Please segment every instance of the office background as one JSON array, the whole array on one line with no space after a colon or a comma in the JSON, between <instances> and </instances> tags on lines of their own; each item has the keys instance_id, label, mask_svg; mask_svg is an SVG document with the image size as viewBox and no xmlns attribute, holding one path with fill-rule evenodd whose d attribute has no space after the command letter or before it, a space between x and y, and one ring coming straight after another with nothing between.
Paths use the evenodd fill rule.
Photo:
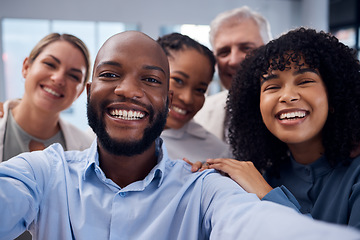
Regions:
<instances>
[{"instance_id":1,"label":"office background","mask_svg":"<svg viewBox=\"0 0 360 240\"><path fill-rule=\"evenodd\" d=\"M270 22L272 35L276 37L289 30L301 26L310 27L326 31L338 31L346 43L358 47L359 5L357 0L183 0L179 1L169 0L65 0L58 1L50 0L0 0L0 53L2 57L0 61L0 101L22 96L24 81L21 75L21 68L23 60L28 54L37 41L50 32L65 32L73 34L81 38L88 46L93 58L103 42L114 33L126 30L140 30L155 39L163 34L175 31L190 35L208 46L207 32L209 23L220 12L245 5L260 13ZM87 125L85 104L86 100L86 92L70 108L61 115L79 127L85 129ZM216 92L220 86L214 84L210 91Z\"/></svg>"}]
</instances>

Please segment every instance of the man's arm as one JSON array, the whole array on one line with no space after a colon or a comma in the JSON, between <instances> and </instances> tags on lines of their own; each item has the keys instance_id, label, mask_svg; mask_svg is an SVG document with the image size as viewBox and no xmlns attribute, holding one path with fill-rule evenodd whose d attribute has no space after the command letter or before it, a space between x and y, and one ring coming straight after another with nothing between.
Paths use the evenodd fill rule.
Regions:
<instances>
[{"instance_id":1,"label":"man's arm","mask_svg":"<svg viewBox=\"0 0 360 240\"><path fill-rule=\"evenodd\" d=\"M0 239L12 239L24 232L33 221L37 214L44 190L46 181L42 181L52 175L45 171L47 163L46 159L42 161L40 154L38 158L39 164L44 165L38 169L30 164L27 159L30 155L29 153L25 153L11 159L0 164Z\"/></svg>"},{"instance_id":2,"label":"man's arm","mask_svg":"<svg viewBox=\"0 0 360 240\"><path fill-rule=\"evenodd\" d=\"M268 201L260 201L255 194L247 193L233 181L227 177L223 177L218 174L209 174L204 180L202 202L204 211L204 221L203 226L208 226L210 233L210 238L217 239L288 239L294 240L299 239L360 239L360 232L352 228L318 221L301 214L290 208Z\"/></svg>"}]
</instances>

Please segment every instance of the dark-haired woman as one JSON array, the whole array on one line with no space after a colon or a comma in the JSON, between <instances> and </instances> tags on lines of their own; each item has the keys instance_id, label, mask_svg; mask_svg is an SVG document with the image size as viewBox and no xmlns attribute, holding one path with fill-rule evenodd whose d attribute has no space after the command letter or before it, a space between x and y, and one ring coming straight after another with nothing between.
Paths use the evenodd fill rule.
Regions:
<instances>
[{"instance_id":1,"label":"dark-haired woman","mask_svg":"<svg viewBox=\"0 0 360 240\"><path fill-rule=\"evenodd\" d=\"M289 32L254 51L242 64L241 69L234 80L228 99L228 110L231 117L229 138L236 159L212 159L208 161L209 167L225 172L249 192L255 193L260 199L276 202L296 208L304 214L311 214L313 218L340 224L346 224L360 228L360 158L357 153L360 140L360 66L354 52L329 34L310 29L300 28Z\"/></svg>"},{"instance_id":2,"label":"dark-haired woman","mask_svg":"<svg viewBox=\"0 0 360 240\"><path fill-rule=\"evenodd\" d=\"M197 161L204 162L208 158L222 157L224 156L228 157L231 155L228 145L202 127L193 120L194 115L202 108L205 100L205 94L214 74L215 59L212 52L205 46L185 35L178 33L172 33L159 38L157 41L163 48L168 57L170 70L170 80L169 87L173 94L172 105L167 120L165 128L161 136L166 144L170 158L177 159L188 158L192 163Z\"/></svg>"}]
</instances>

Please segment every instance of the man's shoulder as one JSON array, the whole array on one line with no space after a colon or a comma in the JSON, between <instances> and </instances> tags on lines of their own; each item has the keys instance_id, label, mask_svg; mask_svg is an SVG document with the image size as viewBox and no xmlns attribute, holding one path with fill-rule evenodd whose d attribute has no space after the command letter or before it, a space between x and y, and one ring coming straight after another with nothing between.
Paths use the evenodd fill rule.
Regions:
<instances>
[{"instance_id":1,"label":"man's shoulder","mask_svg":"<svg viewBox=\"0 0 360 240\"><path fill-rule=\"evenodd\" d=\"M191 166L183 160L172 160L168 159L167 164L168 169L167 176L168 180L173 181L181 181L183 185L201 184L203 188L217 190L226 188L229 189L229 188L239 190L239 185L230 178L222 175L217 171L213 169L208 169L201 172L194 172L196 173L191 172Z\"/></svg>"},{"instance_id":2,"label":"man's shoulder","mask_svg":"<svg viewBox=\"0 0 360 240\"><path fill-rule=\"evenodd\" d=\"M83 150L82 151L78 150L71 150L67 151L63 148L61 144L55 143L41 151L22 153L14 158L21 158L26 160L30 165L34 167L38 167L42 168L47 166L51 168L57 165L68 165L74 163L78 163L85 164L89 149Z\"/></svg>"}]
</instances>

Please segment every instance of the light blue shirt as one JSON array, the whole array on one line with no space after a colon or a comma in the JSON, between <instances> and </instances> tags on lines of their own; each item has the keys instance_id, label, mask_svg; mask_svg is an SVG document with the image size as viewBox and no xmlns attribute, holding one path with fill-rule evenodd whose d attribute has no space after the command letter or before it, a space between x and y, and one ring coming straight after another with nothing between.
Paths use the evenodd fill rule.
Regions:
<instances>
[{"instance_id":1,"label":"light blue shirt","mask_svg":"<svg viewBox=\"0 0 360 240\"><path fill-rule=\"evenodd\" d=\"M167 240L232 239L360 239L360 233L354 230L315 221L296 212L292 209L273 203L259 200L256 195L247 193L228 177L224 177L212 170L208 170L200 173L191 173L189 165L182 161L168 159L165 147L158 138L157 149L159 162L143 180L135 182L122 189L104 175L100 168L96 140L86 151L63 151L61 145L55 144L43 151L29 153L25 153L0 164L0 239L12 239L28 228L35 239L94 239L98 240L109 239L148 239Z\"/></svg>"}]
</instances>

